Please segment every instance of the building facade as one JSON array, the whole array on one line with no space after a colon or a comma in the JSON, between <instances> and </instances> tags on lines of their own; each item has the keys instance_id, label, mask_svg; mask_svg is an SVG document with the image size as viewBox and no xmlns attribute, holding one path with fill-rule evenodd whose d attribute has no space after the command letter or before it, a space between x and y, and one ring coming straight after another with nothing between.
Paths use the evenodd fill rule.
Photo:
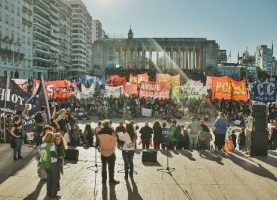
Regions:
<instances>
[{"instance_id":1,"label":"building facade","mask_svg":"<svg viewBox=\"0 0 277 200\"><path fill-rule=\"evenodd\" d=\"M98 20L92 20L92 43L94 43L94 41L98 40L102 38L103 38L102 23Z\"/></svg>"},{"instance_id":2,"label":"building facade","mask_svg":"<svg viewBox=\"0 0 277 200\"><path fill-rule=\"evenodd\" d=\"M208 40L204 38L133 38L133 33L131 28L128 33L128 38L118 38L98 40L92 45L93 57L93 66L100 66L103 70L108 63L114 62L125 68L133 67L140 68L145 68L147 61L153 61L158 63L159 58L163 56L163 69L179 67L183 69L206 69L210 66L217 67L218 59L218 44L213 40ZM152 55L155 51L155 61L152 59ZM176 58L172 59L174 54L176 54ZM148 55L148 58L145 56Z\"/></svg>"},{"instance_id":3,"label":"building facade","mask_svg":"<svg viewBox=\"0 0 277 200\"><path fill-rule=\"evenodd\" d=\"M33 66L32 46L33 18L33 5L32 0L16 0L12 1L8 0L1 0L0 3L0 76L8 76L12 78L18 78L25 79L33 77Z\"/></svg>"},{"instance_id":4,"label":"building facade","mask_svg":"<svg viewBox=\"0 0 277 200\"><path fill-rule=\"evenodd\" d=\"M71 51L72 53L71 47L72 49L71 42L71 38L72 18L72 10L70 4L65 0L61 0L60 3L60 19L59 24L60 22L59 31L59 37L60 35L59 46L60 51L59 53L60 65L59 74L59 78L62 79L68 75L68 71L71 67Z\"/></svg>"},{"instance_id":5,"label":"building facade","mask_svg":"<svg viewBox=\"0 0 277 200\"><path fill-rule=\"evenodd\" d=\"M60 2L55 0L35 0L34 3L34 12L33 45L34 71L33 74L34 78L39 79L43 75L45 80L58 78L59 68L59 38L60 40L59 34Z\"/></svg>"},{"instance_id":6,"label":"building facade","mask_svg":"<svg viewBox=\"0 0 277 200\"><path fill-rule=\"evenodd\" d=\"M218 50L218 64L228 63L227 62L227 54L226 50Z\"/></svg>"},{"instance_id":7,"label":"building facade","mask_svg":"<svg viewBox=\"0 0 277 200\"><path fill-rule=\"evenodd\" d=\"M261 68L264 71L268 72L270 74L272 73L273 63L272 64L273 54L273 45L271 49L266 46L268 45L259 45L261 46L257 46L256 51L256 62L257 66Z\"/></svg>"},{"instance_id":8,"label":"building facade","mask_svg":"<svg viewBox=\"0 0 277 200\"><path fill-rule=\"evenodd\" d=\"M70 4L72 11L72 55L72 67L68 71L70 76L86 74L92 70L92 53L91 49L92 39L92 18L85 5L81 0L67 0Z\"/></svg>"}]
</instances>

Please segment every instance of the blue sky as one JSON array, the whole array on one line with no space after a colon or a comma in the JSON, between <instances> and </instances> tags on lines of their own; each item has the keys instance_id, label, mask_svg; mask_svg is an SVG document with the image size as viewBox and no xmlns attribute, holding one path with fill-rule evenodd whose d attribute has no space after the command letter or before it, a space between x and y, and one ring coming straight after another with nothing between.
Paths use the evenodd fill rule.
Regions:
<instances>
[{"instance_id":1,"label":"blue sky","mask_svg":"<svg viewBox=\"0 0 277 200\"><path fill-rule=\"evenodd\" d=\"M267 45L271 47L272 41L274 45L274 55L276 58L277 44L277 0L83 0L93 19L97 19L101 21L103 29L110 35L119 35L123 34L126 38L130 25L132 25L132 29L136 38L145 37L149 38L153 37L170 38L206 38L210 40L215 40L219 44L221 49L226 49L228 53L232 52L231 58L233 63L237 61L237 55L239 50L240 56L248 47L248 52L253 55L255 53L257 45Z\"/></svg>"}]
</instances>

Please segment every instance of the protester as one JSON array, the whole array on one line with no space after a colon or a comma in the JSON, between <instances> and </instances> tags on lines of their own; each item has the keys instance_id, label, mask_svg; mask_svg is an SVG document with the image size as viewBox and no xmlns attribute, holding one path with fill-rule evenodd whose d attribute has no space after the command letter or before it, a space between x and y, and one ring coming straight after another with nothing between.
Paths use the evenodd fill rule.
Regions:
<instances>
[{"instance_id":1,"label":"protester","mask_svg":"<svg viewBox=\"0 0 277 200\"><path fill-rule=\"evenodd\" d=\"M63 137L66 131L66 124L65 117L66 111L65 109L61 109L58 116L57 117L55 121L55 123L59 133L60 133Z\"/></svg>"},{"instance_id":2,"label":"protester","mask_svg":"<svg viewBox=\"0 0 277 200\"><path fill-rule=\"evenodd\" d=\"M204 120L200 120L199 123L202 128L202 130L200 134L199 135L199 149L202 150L210 150L210 129L203 123L205 123Z\"/></svg>"},{"instance_id":3,"label":"protester","mask_svg":"<svg viewBox=\"0 0 277 200\"><path fill-rule=\"evenodd\" d=\"M58 161L59 157L57 153L55 144L54 143L55 135L53 132L49 132L42 138L42 142L43 142L39 149L41 161L41 167L46 170L47 176L47 187L46 185L47 190L46 199L50 199L54 200L59 199L62 197L57 195L59 180L60 174L59 167L59 163Z\"/></svg>"},{"instance_id":4,"label":"protester","mask_svg":"<svg viewBox=\"0 0 277 200\"><path fill-rule=\"evenodd\" d=\"M170 132L169 143L169 147L167 148L172 149L176 148L177 149L178 138L175 137L175 134L177 130L177 125L175 124L177 124L176 120L172 120L172 123L170 127Z\"/></svg>"},{"instance_id":5,"label":"protester","mask_svg":"<svg viewBox=\"0 0 277 200\"><path fill-rule=\"evenodd\" d=\"M105 119L102 123L103 128L99 131L98 135L99 139L99 144L101 153L102 169L102 183L105 184L107 179L107 164L109 165L108 170L109 168L109 183L112 184L117 184L120 182L114 179L114 170L116 157L115 154L116 138L113 134L113 130L109 127L110 125L109 121Z\"/></svg>"},{"instance_id":6,"label":"protester","mask_svg":"<svg viewBox=\"0 0 277 200\"><path fill-rule=\"evenodd\" d=\"M21 118L19 116L15 116L12 121L12 125L13 124L10 132L12 136L12 139L11 144L12 148L14 148L13 156L13 160L23 159L22 158L21 154L22 142L22 126L23 126L21 122Z\"/></svg>"},{"instance_id":7,"label":"protester","mask_svg":"<svg viewBox=\"0 0 277 200\"><path fill-rule=\"evenodd\" d=\"M232 130L230 135L229 136L229 141L230 139L233 143L233 147L234 146L233 150L237 149L236 148L237 140L236 142L237 138L237 137L235 133L235 130Z\"/></svg>"},{"instance_id":8,"label":"protester","mask_svg":"<svg viewBox=\"0 0 277 200\"><path fill-rule=\"evenodd\" d=\"M142 147L142 149L149 149L150 143L151 137L152 139L153 129L150 127L149 126L148 122L146 122L144 127L141 128L139 133L141 133Z\"/></svg>"},{"instance_id":9,"label":"protester","mask_svg":"<svg viewBox=\"0 0 277 200\"><path fill-rule=\"evenodd\" d=\"M214 132L215 138L215 152L218 152L218 150L221 150L225 144L225 137L227 130L228 126L229 128L229 123L226 119L223 112L219 112L218 117L215 121L213 126L212 131Z\"/></svg>"},{"instance_id":10,"label":"protester","mask_svg":"<svg viewBox=\"0 0 277 200\"><path fill-rule=\"evenodd\" d=\"M156 120L154 123L153 127L154 135L154 149L160 149L160 146L162 142L162 128L160 122Z\"/></svg>"},{"instance_id":11,"label":"protester","mask_svg":"<svg viewBox=\"0 0 277 200\"><path fill-rule=\"evenodd\" d=\"M189 147L189 135L185 127L185 125L181 125L180 128L181 126L181 137L178 141L178 145L179 145L178 149L183 149L181 148L188 149Z\"/></svg>"},{"instance_id":12,"label":"protester","mask_svg":"<svg viewBox=\"0 0 277 200\"><path fill-rule=\"evenodd\" d=\"M84 130L83 138L85 143L86 143L87 147L93 147L93 138L95 134L91 127L91 124L87 123Z\"/></svg>"},{"instance_id":13,"label":"protester","mask_svg":"<svg viewBox=\"0 0 277 200\"><path fill-rule=\"evenodd\" d=\"M187 130L189 134L189 149L192 150L196 150L197 148L198 138L199 134L203 131L202 127L200 126L198 122L196 122L194 117L192 117L190 118L191 122L187 127Z\"/></svg>"},{"instance_id":14,"label":"protester","mask_svg":"<svg viewBox=\"0 0 277 200\"><path fill-rule=\"evenodd\" d=\"M22 119L25 115L27 111L27 106L26 104L22 112L21 110L16 111L16 115L20 117L20 124L18 124L22 126L22 133L21 140L24 140L20 142L26 144L27 142L27 137L24 126Z\"/></svg>"},{"instance_id":15,"label":"protester","mask_svg":"<svg viewBox=\"0 0 277 200\"><path fill-rule=\"evenodd\" d=\"M119 126L117 126L115 132L117 133L122 132L120 133L125 133L126 131L126 129L123 124L123 122L122 120L119 124ZM118 135L117 136L117 140L118 148L121 149L122 149L123 145L124 145L124 141L121 141Z\"/></svg>"},{"instance_id":16,"label":"protester","mask_svg":"<svg viewBox=\"0 0 277 200\"><path fill-rule=\"evenodd\" d=\"M77 131L76 133L77 126L77 122L74 117L72 117L70 113L66 113L65 116L66 129L69 135L70 141L70 146L77 146Z\"/></svg>"},{"instance_id":17,"label":"protester","mask_svg":"<svg viewBox=\"0 0 277 200\"><path fill-rule=\"evenodd\" d=\"M165 121L162 125L162 149L165 149L166 146L168 149L169 140L168 140L170 132L170 129L166 127L167 125Z\"/></svg>"},{"instance_id":18,"label":"protester","mask_svg":"<svg viewBox=\"0 0 277 200\"><path fill-rule=\"evenodd\" d=\"M36 114L35 119L35 120L38 118L36 117L37 115L39 119L37 120L40 120L35 122L37 123L37 127L36 131L35 136L36 145L37 147L41 145L42 141L42 137L41 135L43 131L43 127L46 125L47 121L46 107L45 106L41 106L41 111Z\"/></svg>"},{"instance_id":19,"label":"protester","mask_svg":"<svg viewBox=\"0 0 277 200\"><path fill-rule=\"evenodd\" d=\"M10 143L10 141L12 136L10 132L12 127L12 117L9 113L7 116L7 118L5 122L6 135L6 139L5 137L6 141L4 142L9 143Z\"/></svg>"},{"instance_id":20,"label":"protester","mask_svg":"<svg viewBox=\"0 0 277 200\"><path fill-rule=\"evenodd\" d=\"M122 154L124 162L124 165L125 175L124 177L127 181L128 177L128 172L130 168L129 176L130 174L130 178L133 178L134 165L133 162L134 153L137 136L135 133L134 128L132 124L128 123L126 126L126 133L125 131L124 135L120 136L120 140L124 141L124 144L122 150Z\"/></svg>"},{"instance_id":21,"label":"protester","mask_svg":"<svg viewBox=\"0 0 277 200\"><path fill-rule=\"evenodd\" d=\"M56 150L59 157L58 161L60 170L60 173L63 174L64 159L66 156L65 151L67 148L67 144L66 142L60 133L55 133L55 137L54 141L56 146ZM60 190L60 174L59 174L58 191Z\"/></svg>"}]
</instances>

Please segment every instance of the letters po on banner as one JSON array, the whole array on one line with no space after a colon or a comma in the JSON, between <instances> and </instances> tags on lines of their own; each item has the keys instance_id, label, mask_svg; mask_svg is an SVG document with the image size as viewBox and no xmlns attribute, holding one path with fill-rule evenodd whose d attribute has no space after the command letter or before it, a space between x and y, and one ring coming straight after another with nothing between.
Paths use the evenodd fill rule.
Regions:
<instances>
[{"instance_id":1,"label":"letters po on banner","mask_svg":"<svg viewBox=\"0 0 277 200\"><path fill-rule=\"evenodd\" d=\"M171 85L170 83L166 83L148 82L143 82L141 83L140 92L140 98L144 97L159 98L169 98Z\"/></svg>"}]
</instances>

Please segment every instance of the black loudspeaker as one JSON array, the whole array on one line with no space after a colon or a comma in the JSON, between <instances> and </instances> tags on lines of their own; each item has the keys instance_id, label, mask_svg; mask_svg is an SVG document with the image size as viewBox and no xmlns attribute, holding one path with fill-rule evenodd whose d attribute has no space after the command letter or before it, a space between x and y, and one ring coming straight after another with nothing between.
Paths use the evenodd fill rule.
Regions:
<instances>
[{"instance_id":1,"label":"black loudspeaker","mask_svg":"<svg viewBox=\"0 0 277 200\"><path fill-rule=\"evenodd\" d=\"M267 119L265 118L256 118L249 116L248 119L248 124L247 128L252 131L266 131L267 129Z\"/></svg>"},{"instance_id":2,"label":"black loudspeaker","mask_svg":"<svg viewBox=\"0 0 277 200\"><path fill-rule=\"evenodd\" d=\"M250 116L252 116L254 118L266 118L266 111L262 111L260 112L251 112Z\"/></svg>"},{"instance_id":3,"label":"black loudspeaker","mask_svg":"<svg viewBox=\"0 0 277 200\"><path fill-rule=\"evenodd\" d=\"M143 151L142 156L142 162L157 162L157 151Z\"/></svg>"},{"instance_id":4,"label":"black loudspeaker","mask_svg":"<svg viewBox=\"0 0 277 200\"><path fill-rule=\"evenodd\" d=\"M261 111L265 112L266 110L266 105L263 103L255 103L253 104L252 105L252 112L263 112Z\"/></svg>"},{"instance_id":5,"label":"black loudspeaker","mask_svg":"<svg viewBox=\"0 0 277 200\"><path fill-rule=\"evenodd\" d=\"M66 149L65 153L66 155L65 159L68 160L73 160L78 161L79 154L79 150L77 149Z\"/></svg>"},{"instance_id":6,"label":"black loudspeaker","mask_svg":"<svg viewBox=\"0 0 277 200\"><path fill-rule=\"evenodd\" d=\"M265 130L261 131L252 131L248 129L246 129L246 145L245 147L246 151L249 151L251 156L267 156L268 152L268 131Z\"/></svg>"}]
</instances>

